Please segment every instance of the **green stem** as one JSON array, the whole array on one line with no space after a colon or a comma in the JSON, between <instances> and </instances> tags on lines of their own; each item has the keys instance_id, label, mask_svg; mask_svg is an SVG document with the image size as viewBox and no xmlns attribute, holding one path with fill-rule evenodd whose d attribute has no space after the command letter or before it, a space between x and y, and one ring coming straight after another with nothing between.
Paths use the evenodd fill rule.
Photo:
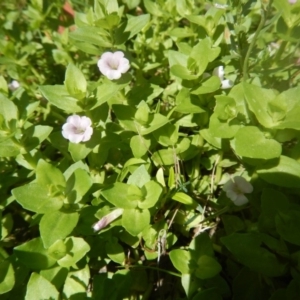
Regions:
<instances>
[{"instance_id":1,"label":"green stem","mask_svg":"<svg viewBox=\"0 0 300 300\"><path fill-rule=\"evenodd\" d=\"M280 61L280 59L286 48L288 42L287 41L283 41L280 45L280 46L277 52L275 57L275 61Z\"/></svg>"},{"instance_id":2,"label":"green stem","mask_svg":"<svg viewBox=\"0 0 300 300\"><path fill-rule=\"evenodd\" d=\"M132 266L127 266L125 267L134 268L143 268L148 269L155 270L169 274L177 277L181 277L181 274L170 271L165 270L160 268L147 266L139 265L130 265ZM124 267L119 267L122 268L126 268Z\"/></svg>"},{"instance_id":3,"label":"green stem","mask_svg":"<svg viewBox=\"0 0 300 300\"><path fill-rule=\"evenodd\" d=\"M226 207L207 217L202 221L199 223L203 223L211 219L213 219L220 215L225 213L226 212L230 210L230 208L231 207L227 206Z\"/></svg>"},{"instance_id":4,"label":"green stem","mask_svg":"<svg viewBox=\"0 0 300 300\"><path fill-rule=\"evenodd\" d=\"M256 32L250 44L247 52L245 58L243 66L243 78L245 82L248 78L248 63L250 55L256 42L258 36L265 23L266 19L265 18L265 13L263 9L261 9L261 19Z\"/></svg>"}]
</instances>

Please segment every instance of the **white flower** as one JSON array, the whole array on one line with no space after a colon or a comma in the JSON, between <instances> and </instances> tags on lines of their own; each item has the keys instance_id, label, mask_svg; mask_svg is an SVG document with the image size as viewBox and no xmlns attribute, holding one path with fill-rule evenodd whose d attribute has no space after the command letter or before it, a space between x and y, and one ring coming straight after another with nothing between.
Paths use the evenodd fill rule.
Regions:
<instances>
[{"instance_id":1,"label":"white flower","mask_svg":"<svg viewBox=\"0 0 300 300\"><path fill-rule=\"evenodd\" d=\"M221 89L227 89L232 87L233 86L233 82L230 80L222 80L221 83Z\"/></svg>"},{"instance_id":2,"label":"white flower","mask_svg":"<svg viewBox=\"0 0 300 300\"><path fill-rule=\"evenodd\" d=\"M234 203L235 205L240 206L248 202L248 201L247 197L243 194L247 193L251 193L253 190L253 186L242 177L240 176L235 176L234 178L229 180L225 185L224 183L223 189L226 193L226 196L231 199Z\"/></svg>"},{"instance_id":3,"label":"white flower","mask_svg":"<svg viewBox=\"0 0 300 300\"><path fill-rule=\"evenodd\" d=\"M72 115L67 118L67 122L63 125L62 129L62 133L63 137L69 140L69 141L73 143L77 143L84 142L90 140L91 137L93 133L93 129L91 126L92 122L91 122L90 118L89 118L85 116L81 117L77 115Z\"/></svg>"},{"instance_id":4,"label":"white flower","mask_svg":"<svg viewBox=\"0 0 300 300\"><path fill-rule=\"evenodd\" d=\"M297 3L297 0L288 0L289 4L293 4Z\"/></svg>"},{"instance_id":5,"label":"white flower","mask_svg":"<svg viewBox=\"0 0 300 300\"><path fill-rule=\"evenodd\" d=\"M130 69L129 60L124 57L124 53L120 51L117 51L113 53L111 52L106 52L102 55L97 64L101 73L111 80L115 79L119 79L121 77L122 73L125 73Z\"/></svg>"},{"instance_id":6,"label":"white flower","mask_svg":"<svg viewBox=\"0 0 300 300\"><path fill-rule=\"evenodd\" d=\"M233 82L230 80L224 80L224 76L225 74L223 65L218 67L213 70L213 75L214 75L220 78L221 82L221 89L227 89L232 87L233 86Z\"/></svg>"},{"instance_id":7,"label":"white flower","mask_svg":"<svg viewBox=\"0 0 300 300\"><path fill-rule=\"evenodd\" d=\"M16 80L12 80L12 82L8 84L8 88L12 91L14 91L20 87L20 83Z\"/></svg>"},{"instance_id":8,"label":"white flower","mask_svg":"<svg viewBox=\"0 0 300 300\"><path fill-rule=\"evenodd\" d=\"M102 229L108 225L116 219L123 213L123 209L119 208L118 208L105 216L98 221L98 222L93 225L93 229L96 231L98 231Z\"/></svg>"}]
</instances>

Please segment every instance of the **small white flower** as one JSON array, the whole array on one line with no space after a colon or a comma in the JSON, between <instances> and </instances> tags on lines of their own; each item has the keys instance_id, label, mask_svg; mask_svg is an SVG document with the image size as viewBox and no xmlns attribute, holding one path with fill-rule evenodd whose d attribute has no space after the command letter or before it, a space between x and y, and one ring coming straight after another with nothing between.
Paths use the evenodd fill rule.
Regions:
<instances>
[{"instance_id":1,"label":"small white flower","mask_svg":"<svg viewBox=\"0 0 300 300\"><path fill-rule=\"evenodd\" d=\"M121 77L122 73L125 73L130 69L129 60L124 57L124 53L120 51L117 51L113 53L111 52L106 52L102 55L97 64L101 73L111 80L115 79L119 79Z\"/></svg>"},{"instance_id":2,"label":"small white flower","mask_svg":"<svg viewBox=\"0 0 300 300\"><path fill-rule=\"evenodd\" d=\"M221 89L227 89L232 87L233 86L233 82L230 80L222 80L221 83Z\"/></svg>"},{"instance_id":3,"label":"small white flower","mask_svg":"<svg viewBox=\"0 0 300 300\"><path fill-rule=\"evenodd\" d=\"M118 208L105 216L98 221L98 222L93 225L93 229L96 231L98 231L102 229L108 225L116 219L123 213L123 209L119 208Z\"/></svg>"},{"instance_id":4,"label":"small white flower","mask_svg":"<svg viewBox=\"0 0 300 300\"><path fill-rule=\"evenodd\" d=\"M297 3L297 0L288 0L289 4L293 4Z\"/></svg>"},{"instance_id":5,"label":"small white flower","mask_svg":"<svg viewBox=\"0 0 300 300\"><path fill-rule=\"evenodd\" d=\"M240 176L235 176L234 178L229 180L225 185L224 183L223 189L226 193L226 196L231 199L234 203L235 205L240 206L248 202L248 201L247 197L243 194L247 193L251 193L253 190L253 186L242 177Z\"/></svg>"},{"instance_id":6,"label":"small white flower","mask_svg":"<svg viewBox=\"0 0 300 300\"><path fill-rule=\"evenodd\" d=\"M16 80L12 80L12 82L8 84L8 88L12 91L14 91L20 87L20 83Z\"/></svg>"},{"instance_id":7,"label":"small white flower","mask_svg":"<svg viewBox=\"0 0 300 300\"><path fill-rule=\"evenodd\" d=\"M224 71L224 67L222 66L220 66L216 68L213 71L213 75L219 77L219 78L221 81L221 89L227 89L232 87L233 86L233 82L230 80L228 80L224 79L225 72Z\"/></svg>"},{"instance_id":8,"label":"small white flower","mask_svg":"<svg viewBox=\"0 0 300 300\"><path fill-rule=\"evenodd\" d=\"M81 117L77 115L72 115L67 118L67 122L63 125L62 129L62 133L63 137L69 140L69 141L73 143L77 143L84 142L90 140L91 137L93 133L93 129L91 126L92 122L91 122L90 118L89 118L85 116Z\"/></svg>"},{"instance_id":9,"label":"small white flower","mask_svg":"<svg viewBox=\"0 0 300 300\"><path fill-rule=\"evenodd\" d=\"M225 73L224 71L224 67L222 66L218 66L220 67L216 67L213 71L213 75L214 75L220 78L221 82L224 78Z\"/></svg>"}]
</instances>

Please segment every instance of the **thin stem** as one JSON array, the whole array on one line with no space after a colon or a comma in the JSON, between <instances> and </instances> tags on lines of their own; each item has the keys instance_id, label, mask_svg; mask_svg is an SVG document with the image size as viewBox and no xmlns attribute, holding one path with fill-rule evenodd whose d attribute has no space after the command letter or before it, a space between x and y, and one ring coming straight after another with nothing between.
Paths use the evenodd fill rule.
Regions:
<instances>
[{"instance_id":1,"label":"thin stem","mask_svg":"<svg viewBox=\"0 0 300 300\"><path fill-rule=\"evenodd\" d=\"M163 269L155 267L148 266L132 265L130 266L122 267L121 265L120 268L143 268L148 269L157 270L161 272L165 272L166 273L177 277L181 277L181 274L170 271Z\"/></svg>"},{"instance_id":2,"label":"thin stem","mask_svg":"<svg viewBox=\"0 0 300 300\"><path fill-rule=\"evenodd\" d=\"M243 78L245 82L248 78L248 63L250 55L256 42L258 36L265 23L266 19L265 18L265 13L263 9L261 9L261 19L255 34L250 44L247 52L245 58L243 66Z\"/></svg>"}]
</instances>

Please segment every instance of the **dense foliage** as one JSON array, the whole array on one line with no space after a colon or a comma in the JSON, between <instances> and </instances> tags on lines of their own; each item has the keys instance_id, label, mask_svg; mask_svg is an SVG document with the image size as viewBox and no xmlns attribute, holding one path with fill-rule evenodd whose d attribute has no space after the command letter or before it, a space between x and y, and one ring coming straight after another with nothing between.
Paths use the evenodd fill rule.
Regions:
<instances>
[{"instance_id":1,"label":"dense foliage","mask_svg":"<svg viewBox=\"0 0 300 300\"><path fill-rule=\"evenodd\" d=\"M216 1L194 0L78 0L67 3L57 0L15 0L0 2L0 210L1 215L0 266L0 299L42 300L47 299L125 299L262 300L299 299L300 289L300 70L300 2L291 0L224 0Z\"/></svg>"}]
</instances>

